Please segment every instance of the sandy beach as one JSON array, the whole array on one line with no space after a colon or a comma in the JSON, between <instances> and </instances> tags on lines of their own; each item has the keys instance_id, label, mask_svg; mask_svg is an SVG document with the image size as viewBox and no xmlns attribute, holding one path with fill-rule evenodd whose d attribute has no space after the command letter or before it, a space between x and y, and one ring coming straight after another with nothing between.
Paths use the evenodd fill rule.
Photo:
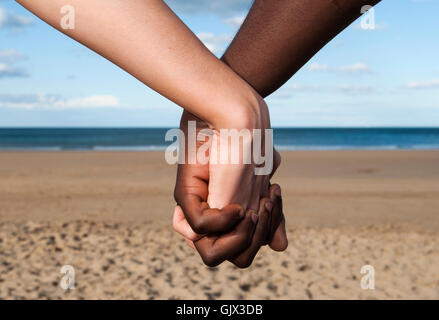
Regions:
<instances>
[{"instance_id":1,"label":"sandy beach","mask_svg":"<svg viewBox=\"0 0 439 320\"><path fill-rule=\"evenodd\" d=\"M225 263L216 268L206 268L198 256L171 227L172 210L175 204L172 198L176 168L165 163L163 152L0 152L0 299L34 298L45 299L332 299L395 299L410 298L439 299L439 151L296 151L282 153L282 165L274 179L282 188L290 245L286 252L277 253L265 248L261 250L252 267L243 271ZM75 268L75 290L64 290L60 287L61 269L66 264ZM375 268L375 290L362 290L360 268L369 264Z\"/></svg>"}]
</instances>

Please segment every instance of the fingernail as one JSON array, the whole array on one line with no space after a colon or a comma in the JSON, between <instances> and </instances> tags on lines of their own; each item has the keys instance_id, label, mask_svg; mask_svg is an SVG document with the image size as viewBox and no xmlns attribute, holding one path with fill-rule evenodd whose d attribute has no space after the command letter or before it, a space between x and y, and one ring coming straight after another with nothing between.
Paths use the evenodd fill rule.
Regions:
<instances>
[{"instance_id":1,"label":"fingernail","mask_svg":"<svg viewBox=\"0 0 439 320\"><path fill-rule=\"evenodd\" d=\"M259 218L257 214L253 213L252 212L251 218L253 222L253 223L257 223L258 219Z\"/></svg>"},{"instance_id":2,"label":"fingernail","mask_svg":"<svg viewBox=\"0 0 439 320\"><path fill-rule=\"evenodd\" d=\"M266 202L265 205L266 210L269 212L271 212L273 207L272 203L270 202Z\"/></svg>"},{"instance_id":3,"label":"fingernail","mask_svg":"<svg viewBox=\"0 0 439 320\"><path fill-rule=\"evenodd\" d=\"M277 189L276 187L275 194L276 196L281 197L281 189L279 186Z\"/></svg>"}]
</instances>

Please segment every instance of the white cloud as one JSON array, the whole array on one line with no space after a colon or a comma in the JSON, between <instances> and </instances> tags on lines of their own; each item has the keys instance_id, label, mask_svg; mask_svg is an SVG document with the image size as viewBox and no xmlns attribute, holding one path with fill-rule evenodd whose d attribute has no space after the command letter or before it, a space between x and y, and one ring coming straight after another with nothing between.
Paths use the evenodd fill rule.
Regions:
<instances>
[{"instance_id":1,"label":"white cloud","mask_svg":"<svg viewBox=\"0 0 439 320\"><path fill-rule=\"evenodd\" d=\"M55 102L54 105L57 108L65 109L74 108L91 108L112 107L116 107L120 106L120 101L117 97L110 95L93 95L95 96L90 96L82 98L77 98L58 101Z\"/></svg>"},{"instance_id":2,"label":"white cloud","mask_svg":"<svg viewBox=\"0 0 439 320\"><path fill-rule=\"evenodd\" d=\"M320 86L312 85L292 84L283 87L279 90L274 93L273 94L271 98L278 99L288 99L293 97L295 93L308 92L316 92L321 90L322 89Z\"/></svg>"},{"instance_id":3,"label":"white cloud","mask_svg":"<svg viewBox=\"0 0 439 320\"><path fill-rule=\"evenodd\" d=\"M8 27L13 28L21 28L33 24L34 20L32 17L28 16L17 15L13 13L9 13L7 12L2 8L0 8L0 28L4 27L4 28Z\"/></svg>"},{"instance_id":4,"label":"white cloud","mask_svg":"<svg viewBox=\"0 0 439 320\"><path fill-rule=\"evenodd\" d=\"M330 43L335 47L341 47L345 46L345 42L338 40L334 40Z\"/></svg>"},{"instance_id":5,"label":"white cloud","mask_svg":"<svg viewBox=\"0 0 439 320\"><path fill-rule=\"evenodd\" d=\"M0 8L0 27L2 27L6 22L7 18L5 10L2 8Z\"/></svg>"},{"instance_id":6,"label":"white cloud","mask_svg":"<svg viewBox=\"0 0 439 320\"><path fill-rule=\"evenodd\" d=\"M439 79L431 79L433 80L429 80L420 82L409 82L405 87L408 89L435 89L439 88Z\"/></svg>"},{"instance_id":7,"label":"white cloud","mask_svg":"<svg viewBox=\"0 0 439 320\"><path fill-rule=\"evenodd\" d=\"M119 98L111 95L95 95L78 98L66 99L57 95L41 94L0 94L0 107L7 108L11 108L31 110L53 110L76 109L101 108L118 107L120 106L120 102Z\"/></svg>"},{"instance_id":8,"label":"white cloud","mask_svg":"<svg viewBox=\"0 0 439 320\"><path fill-rule=\"evenodd\" d=\"M314 62L310 64L308 68L311 71L328 71L329 69L327 65L321 64Z\"/></svg>"},{"instance_id":9,"label":"white cloud","mask_svg":"<svg viewBox=\"0 0 439 320\"><path fill-rule=\"evenodd\" d=\"M297 92L312 91L317 91L321 89L319 86L313 85L307 85L293 84L289 86L287 86L287 89L293 91Z\"/></svg>"},{"instance_id":10,"label":"white cloud","mask_svg":"<svg viewBox=\"0 0 439 320\"><path fill-rule=\"evenodd\" d=\"M369 85L359 85L343 84L333 87L323 87L316 85L309 85L293 84L288 86L283 87L272 95L272 98L277 99L287 99L291 98L295 96L295 94L305 92L305 93L314 92L340 92L349 95L358 95L372 93L375 91L375 88Z\"/></svg>"},{"instance_id":11,"label":"white cloud","mask_svg":"<svg viewBox=\"0 0 439 320\"><path fill-rule=\"evenodd\" d=\"M236 16L229 18L223 20L223 22L235 28L239 28L241 26L245 19L245 16L243 15L239 15L241 16Z\"/></svg>"},{"instance_id":12,"label":"white cloud","mask_svg":"<svg viewBox=\"0 0 439 320\"><path fill-rule=\"evenodd\" d=\"M0 50L0 61L5 61L12 62L26 58L26 56L15 49L3 49L5 50Z\"/></svg>"},{"instance_id":13,"label":"white cloud","mask_svg":"<svg viewBox=\"0 0 439 320\"><path fill-rule=\"evenodd\" d=\"M357 95L370 93L374 91L374 89L372 86L366 85L339 85L338 87L337 85L337 90L350 95Z\"/></svg>"},{"instance_id":14,"label":"white cloud","mask_svg":"<svg viewBox=\"0 0 439 320\"><path fill-rule=\"evenodd\" d=\"M372 71L368 66L363 63L355 63L355 64L343 66L335 68L335 70L344 73L352 74L355 73L367 73Z\"/></svg>"},{"instance_id":15,"label":"white cloud","mask_svg":"<svg viewBox=\"0 0 439 320\"><path fill-rule=\"evenodd\" d=\"M232 36L228 34L218 35L208 32L204 32L206 33L199 33L195 35L204 43L204 44L209 50L215 54L220 54L225 51L226 48L232 39Z\"/></svg>"},{"instance_id":16,"label":"white cloud","mask_svg":"<svg viewBox=\"0 0 439 320\"><path fill-rule=\"evenodd\" d=\"M15 77L27 77L28 73L22 69L14 66L14 62L26 58L23 54L18 51L14 49L5 49L0 51L0 78Z\"/></svg>"},{"instance_id":17,"label":"white cloud","mask_svg":"<svg viewBox=\"0 0 439 320\"><path fill-rule=\"evenodd\" d=\"M371 68L365 64L360 62L351 65L347 65L336 67L330 67L324 64L321 64L314 62L309 65L308 70L312 71L327 72L337 72L347 74L353 74L368 73L373 72Z\"/></svg>"},{"instance_id":18,"label":"white cloud","mask_svg":"<svg viewBox=\"0 0 439 320\"><path fill-rule=\"evenodd\" d=\"M14 77L28 77L28 73L23 70L19 68L17 68L5 62L0 62L0 80L1 78Z\"/></svg>"}]
</instances>

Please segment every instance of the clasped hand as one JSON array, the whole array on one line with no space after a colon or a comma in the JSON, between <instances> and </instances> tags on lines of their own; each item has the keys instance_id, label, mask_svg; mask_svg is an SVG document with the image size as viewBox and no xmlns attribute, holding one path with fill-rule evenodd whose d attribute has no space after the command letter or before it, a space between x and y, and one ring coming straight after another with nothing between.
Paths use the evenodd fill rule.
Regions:
<instances>
[{"instance_id":1,"label":"clasped hand","mask_svg":"<svg viewBox=\"0 0 439 320\"><path fill-rule=\"evenodd\" d=\"M184 237L189 245L197 250L205 264L209 266L215 266L227 260L241 268L250 266L261 246L269 244L272 249L278 251L284 251L288 245L285 229L285 219L283 212L281 190L280 186L276 184L270 185L270 179L280 164L280 154L274 149L273 156L273 169L271 173L266 175L255 175L255 163L245 164L232 164L228 165L215 163L201 163L197 161L191 164L186 161L178 166L177 180L174 194L177 205L174 212L173 225L174 229ZM196 122L197 133L210 127L204 121L185 111L181 119L180 128L183 134L181 138L186 140L183 145L187 151L188 124L191 120ZM251 122L263 128L269 128L269 118L265 103L261 98L259 103L260 113L260 119ZM206 141L197 141L196 147L199 152ZM218 130L213 129L213 135L217 134Z\"/></svg>"}]
</instances>

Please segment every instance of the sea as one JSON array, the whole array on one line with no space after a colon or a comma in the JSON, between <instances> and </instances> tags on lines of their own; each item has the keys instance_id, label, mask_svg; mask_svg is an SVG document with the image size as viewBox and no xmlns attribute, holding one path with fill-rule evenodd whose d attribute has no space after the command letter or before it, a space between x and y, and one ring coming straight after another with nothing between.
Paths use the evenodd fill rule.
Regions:
<instances>
[{"instance_id":1,"label":"sea","mask_svg":"<svg viewBox=\"0 0 439 320\"><path fill-rule=\"evenodd\" d=\"M166 141L165 136L170 128L0 128L0 150L19 150L52 151L73 150L82 151L86 150L105 151L148 151L165 150L173 141ZM274 143L278 150L412 150L420 150L439 149L439 128L274 128Z\"/></svg>"}]
</instances>

